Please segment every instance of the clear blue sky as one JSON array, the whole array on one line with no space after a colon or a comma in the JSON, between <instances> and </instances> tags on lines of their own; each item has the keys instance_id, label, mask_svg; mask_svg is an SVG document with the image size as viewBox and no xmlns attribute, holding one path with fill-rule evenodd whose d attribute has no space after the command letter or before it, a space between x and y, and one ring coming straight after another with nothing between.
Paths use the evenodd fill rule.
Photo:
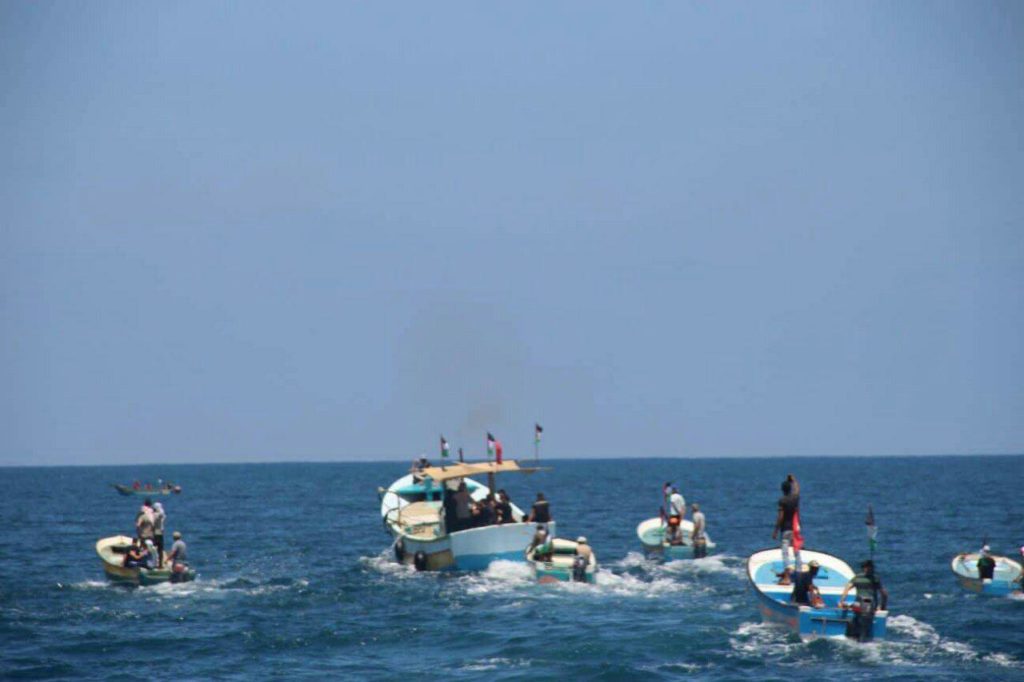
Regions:
<instances>
[{"instance_id":1,"label":"clear blue sky","mask_svg":"<svg viewBox=\"0 0 1024 682\"><path fill-rule=\"evenodd\" d=\"M3 2L0 10L0 463L25 464L380 458L435 454L439 432L479 456L486 429L504 439L507 454L531 452L533 422L544 424L549 456L691 456L1023 452L1024 432L1024 5L1016 2L752 3L95 3Z\"/></svg>"}]
</instances>

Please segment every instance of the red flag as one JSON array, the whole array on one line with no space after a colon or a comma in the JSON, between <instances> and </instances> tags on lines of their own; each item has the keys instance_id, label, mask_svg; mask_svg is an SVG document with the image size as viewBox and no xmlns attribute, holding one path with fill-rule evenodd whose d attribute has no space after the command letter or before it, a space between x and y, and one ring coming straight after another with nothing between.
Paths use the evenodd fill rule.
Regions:
<instances>
[{"instance_id":1,"label":"red flag","mask_svg":"<svg viewBox=\"0 0 1024 682\"><path fill-rule=\"evenodd\" d=\"M495 441L495 460L497 464L502 464L503 452L502 445L500 441Z\"/></svg>"},{"instance_id":2,"label":"red flag","mask_svg":"<svg viewBox=\"0 0 1024 682\"><path fill-rule=\"evenodd\" d=\"M802 535L801 526L799 518L799 512L795 511L793 519L793 541L792 543L794 551L800 551L804 544L804 539Z\"/></svg>"}]
</instances>

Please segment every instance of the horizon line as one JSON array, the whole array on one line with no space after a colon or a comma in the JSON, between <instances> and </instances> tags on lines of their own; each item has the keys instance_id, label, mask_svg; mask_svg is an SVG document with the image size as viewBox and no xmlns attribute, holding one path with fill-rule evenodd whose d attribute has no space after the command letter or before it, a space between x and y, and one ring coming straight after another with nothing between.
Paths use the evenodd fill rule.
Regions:
<instances>
[{"instance_id":1,"label":"horizon line","mask_svg":"<svg viewBox=\"0 0 1024 682\"><path fill-rule=\"evenodd\" d=\"M584 457L546 457L539 461L588 461L611 460L712 460L777 459L794 458L798 459L821 458L835 459L850 458L883 459L938 457L948 458L957 457L1024 457L1024 452L979 453L915 453L893 454L866 454L728 455L709 456L705 455L600 456ZM189 462L66 463L26 464L0 462L0 469L17 468L108 467L199 466L305 464L389 464L406 461L407 457L364 459L301 459L291 460L271 459ZM516 461L531 461L532 457L523 457ZM475 462L487 460L469 460Z\"/></svg>"}]
</instances>

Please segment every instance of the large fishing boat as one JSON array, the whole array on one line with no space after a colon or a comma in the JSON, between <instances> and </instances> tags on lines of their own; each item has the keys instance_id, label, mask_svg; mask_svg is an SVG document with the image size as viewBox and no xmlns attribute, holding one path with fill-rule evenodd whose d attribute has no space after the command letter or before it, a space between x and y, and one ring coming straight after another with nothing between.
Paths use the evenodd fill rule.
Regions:
<instances>
[{"instance_id":1,"label":"large fishing boat","mask_svg":"<svg viewBox=\"0 0 1024 682\"><path fill-rule=\"evenodd\" d=\"M1023 589L1020 580L1022 573L1022 565L1014 560L1000 556L992 556L995 562L995 569L992 579L982 579L979 574L977 563L980 555L976 553L966 553L955 556L951 563L951 567L959 582L964 588L981 594L995 596L1005 596L1011 593Z\"/></svg>"},{"instance_id":2,"label":"large fishing boat","mask_svg":"<svg viewBox=\"0 0 1024 682\"><path fill-rule=\"evenodd\" d=\"M876 610L873 615L849 595L844 609L839 600L845 586L854 576L854 571L840 558L821 552L801 549L801 559L805 566L812 561L818 561L820 568L813 582L820 592L823 603L819 608L790 602L793 584L780 584L780 578L785 571L780 549L775 548L758 551L747 559L747 573L749 581L759 601L759 609L765 621L780 624L803 637L850 638L862 640L885 638L888 611Z\"/></svg>"},{"instance_id":3,"label":"large fishing boat","mask_svg":"<svg viewBox=\"0 0 1024 682\"><path fill-rule=\"evenodd\" d=\"M447 466L422 468L398 479L386 489L379 489L383 524L394 539L394 551L397 561L413 565L419 570L482 570L495 560L525 561L525 551L535 534L535 525L526 522L526 516L520 508L511 504L512 519L505 523L476 526L452 530L447 527L444 501L463 481L473 502L483 502L491 495L497 474L528 473L538 470L531 467L521 467L514 459L501 462L458 463ZM470 476L485 476L488 483L484 485ZM555 522L549 522L549 533L554 533Z\"/></svg>"}]
</instances>

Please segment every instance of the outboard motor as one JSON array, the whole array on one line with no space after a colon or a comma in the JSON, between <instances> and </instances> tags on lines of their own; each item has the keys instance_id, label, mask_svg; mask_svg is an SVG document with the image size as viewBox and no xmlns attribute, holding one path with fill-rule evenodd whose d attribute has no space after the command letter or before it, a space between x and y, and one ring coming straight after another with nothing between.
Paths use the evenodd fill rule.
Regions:
<instances>
[{"instance_id":1,"label":"outboard motor","mask_svg":"<svg viewBox=\"0 0 1024 682\"><path fill-rule=\"evenodd\" d=\"M423 571L427 569L427 557L426 553L420 550L414 554L413 561L414 566L417 571Z\"/></svg>"},{"instance_id":2,"label":"outboard motor","mask_svg":"<svg viewBox=\"0 0 1024 682\"><path fill-rule=\"evenodd\" d=\"M863 597L857 599L852 606L853 614L853 618L847 623L846 636L859 642L867 642L872 640L873 636L873 624L875 611L873 599L869 597Z\"/></svg>"},{"instance_id":3,"label":"outboard motor","mask_svg":"<svg viewBox=\"0 0 1024 682\"><path fill-rule=\"evenodd\" d=\"M393 549L395 558L398 563L403 563L405 556L405 547L403 539L399 538L395 543Z\"/></svg>"},{"instance_id":4,"label":"outboard motor","mask_svg":"<svg viewBox=\"0 0 1024 682\"><path fill-rule=\"evenodd\" d=\"M588 562L586 557L581 556L575 556L572 567L572 578L573 582L586 582L586 571Z\"/></svg>"}]
</instances>

